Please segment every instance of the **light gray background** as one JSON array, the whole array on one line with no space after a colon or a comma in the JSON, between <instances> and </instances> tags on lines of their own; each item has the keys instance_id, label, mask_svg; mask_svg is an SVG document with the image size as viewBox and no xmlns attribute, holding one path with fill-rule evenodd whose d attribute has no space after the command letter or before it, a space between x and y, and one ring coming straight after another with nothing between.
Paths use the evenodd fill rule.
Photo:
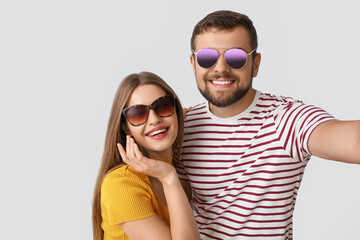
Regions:
<instances>
[{"instance_id":1,"label":"light gray background","mask_svg":"<svg viewBox=\"0 0 360 240\"><path fill-rule=\"evenodd\" d=\"M1 198L0 203L1 239L91 239L91 197L103 149L106 126L113 98L118 84L126 74L147 70L154 72L162 77L173 87L180 97L184 106L190 106L203 100L196 87L189 60L190 51L189 42L193 26L207 14L215 10L228 9L245 13L253 20L259 35L259 52L263 53L259 75L254 80L254 87L263 91L296 98L323 108L338 118L343 120L360 119L359 106L359 73L360 37L358 27L360 20L358 2L349 0L337 1L253 1L128 1L86 1L74 0L52 1L8 1L0 2L0 155L1 165L0 170ZM359 223L360 219L360 167L321 159L314 157L308 165L298 196L294 219L294 239L360 239Z\"/></svg>"}]
</instances>

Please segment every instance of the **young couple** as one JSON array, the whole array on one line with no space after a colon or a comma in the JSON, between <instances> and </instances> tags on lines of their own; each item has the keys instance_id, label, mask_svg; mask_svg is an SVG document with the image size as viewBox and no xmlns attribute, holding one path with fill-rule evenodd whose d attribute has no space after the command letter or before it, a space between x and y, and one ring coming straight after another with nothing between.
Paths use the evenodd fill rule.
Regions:
<instances>
[{"instance_id":1,"label":"young couple","mask_svg":"<svg viewBox=\"0 0 360 240\"><path fill-rule=\"evenodd\" d=\"M109 120L101 166L95 188L93 204L93 221L94 239L185 239L292 239L292 216L297 193L306 165L312 154L323 158L352 163L360 163L360 121L339 121L321 109L293 99L266 94L252 88L252 81L259 69L261 56L257 51L257 34L251 20L245 15L230 11L217 11L208 15L195 26L191 40L192 53L190 57L198 87L207 102L194 106L186 115L185 120L180 102L174 91L157 75L147 72L129 75L121 82L114 100Z\"/></svg>"}]
</instances>

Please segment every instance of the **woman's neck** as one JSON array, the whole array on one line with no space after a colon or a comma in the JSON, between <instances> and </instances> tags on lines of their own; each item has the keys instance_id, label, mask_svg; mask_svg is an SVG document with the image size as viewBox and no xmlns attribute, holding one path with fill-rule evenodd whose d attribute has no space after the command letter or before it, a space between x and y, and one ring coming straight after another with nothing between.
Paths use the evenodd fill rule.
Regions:
<instances>
[{"instance_id":1,"label":"woman's neck","mask_svg":"<svg viewBox=\"0 0 360 240\"><path fill-rule=\"evenodd\" d=\"M161 161L166 162L170 164L172 164L172 160L173 156L172 150L170 154L149 154L149 158L150 158Z\"/></svg>"},{"instance_id":2,"label":"woman's neck","mask_svg":"<svg viewBox=\"0 0 360 240\"><path fill-rule=\"evenodd\" d=\"M173 153L172 148L162 151L150 151L146 150L148 154L149 158L155 159L158 160L167 160L172 159Z\"/></svg>"}]
</instances>

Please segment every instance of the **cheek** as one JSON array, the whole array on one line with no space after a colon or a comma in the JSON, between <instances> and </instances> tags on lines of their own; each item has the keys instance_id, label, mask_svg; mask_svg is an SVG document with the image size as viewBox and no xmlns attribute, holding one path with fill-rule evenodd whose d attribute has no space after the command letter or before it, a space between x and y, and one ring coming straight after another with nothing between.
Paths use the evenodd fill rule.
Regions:
<instances>
[{"instance_id":1,"label":"cheek","mask_svg":"<svg viewBox=\"0 0 360 240\"><path fill-rule=\"evenodd\" d=\"M169 120L170 121L172 125L172 129L171 132L173 140L175 140L178 134L178 122L177 115L176 113L172 115Z\"/></svg>"},{"instance_id":2,"label":"cheek","mask_svg":"<svg viewBox=\"0 0 360 240\"><path fill-rule=\"evenodd\" d=\"M129 132L130 130L129 135L135 139L136 141L137 142L141 144L143 142L142 139L143 131L143 127L141 126L136 127L129 125L128 124Z\"/></svg>"},{"instance_id":3,"label":"cheek","mask_svg":"<svg viewBox=\"0 0 360 240\"><path fill-rule=\"evenodd\" d=\"M127 129L126 133L131 136L133 136L136 131L136 127L133 126L127 122Z\"/></svg>"},{"instance_id":4,"label":"cheek","mask_svg":"<svg viewBox=\"0 0 360 240\"><path fill-rule=\"evenodd\" d=\"M196 78L196 79L198 86L203 86L205 84L205 80L204 80L208 72L209 71L200 70L200 71L198 70L195 76Z\"/></svg>"},{"instance_id":5,"label":"cheek","mask_svg":"<svg viewBox=\"0 0 360 240\"><path fill-rule=\"evenodd\" d=\"M134 127L126 121L126 123L123 128L124 132L128 135L132 136L132 130Z\"/></svg>"},{"instance_id":6,"label":"cheek","mask_svg":"<svg viewBox=\"0 0 360 240\"><path fill-rule=\"evenodd\" d=\"M202 78L210 71L207 69L205 69L201 67L198 67L197 70L197 74L196 75Z\"/></svg>"},{"instance_id":7,"label":"cheek","mask_svg":"<svg viewBox=\"0 0 360 240\"><path fill-rule=\"evenodd\" d=\"M177 117L175 117L174 130L176 137L178 134L179 129L178 131L179 126L178 128L178 122Z\"/></svg>"}]
</instances>

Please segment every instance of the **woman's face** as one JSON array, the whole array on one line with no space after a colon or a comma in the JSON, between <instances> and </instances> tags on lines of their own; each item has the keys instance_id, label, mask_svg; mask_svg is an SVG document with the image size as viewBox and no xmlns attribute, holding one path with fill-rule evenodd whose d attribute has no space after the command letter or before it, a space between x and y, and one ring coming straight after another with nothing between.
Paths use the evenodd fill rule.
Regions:
<instances>
[{"instance_id":1,"label":"woman's face","mask_svg":"<svg viewBox=\"0 0 360 240\"><path fill-rule=\"evenodd\" d=\"M127 126L133 136L139 145L146 149L151 158L167 158L171 157L172 151L172 146L178 134L178 123L176 109L175 109L173 114L167 117L160 117L153 109L149 109L148 118L146 122L139 126L133 126L127 120ZM162 89L155 85L141 85L135 88L130 97L125 107L141 104L146 105L150 105L157 99L167 95Z\"/></svg>"}]
</instances>

